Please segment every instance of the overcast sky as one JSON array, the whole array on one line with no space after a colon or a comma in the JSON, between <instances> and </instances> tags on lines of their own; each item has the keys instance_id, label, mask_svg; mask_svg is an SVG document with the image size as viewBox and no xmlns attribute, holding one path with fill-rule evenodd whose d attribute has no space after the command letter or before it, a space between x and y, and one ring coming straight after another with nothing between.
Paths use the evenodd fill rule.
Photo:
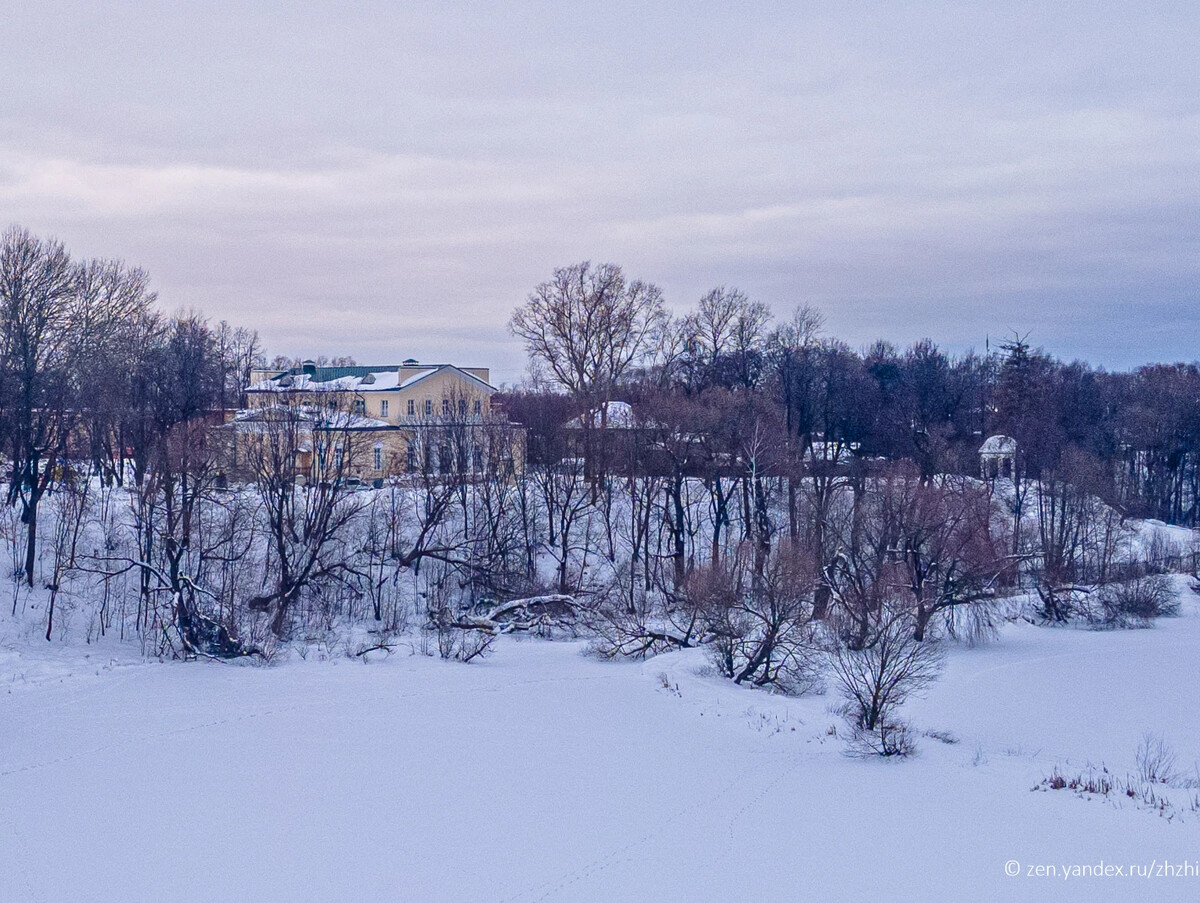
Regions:
<instances>
[{"instance_id":1,"label":"overcast sky","mask_svg":"<svg viewBox=\"0 0 1200 903\"><path fill-rule=\"evenodd\" d=\"M524 352L505 330L509 313L555 267L587 259L620 263L628 274L658 283L681 312L716 284L736 285L783 316L803 302L824 310L829 331L857 346L883 336L903 345L926 335L955 352L1019 331L1057 355L1117 367L1200 356L1200 4L1122 3L583 3L195 3L0 2L0 218L61 239L79 256L120 257L149 269L163 302L257 328L272 354L351 354L364 363L414 357L492 366L496 380L513 380L524 368Z\"/></svg>"}]
</instances>

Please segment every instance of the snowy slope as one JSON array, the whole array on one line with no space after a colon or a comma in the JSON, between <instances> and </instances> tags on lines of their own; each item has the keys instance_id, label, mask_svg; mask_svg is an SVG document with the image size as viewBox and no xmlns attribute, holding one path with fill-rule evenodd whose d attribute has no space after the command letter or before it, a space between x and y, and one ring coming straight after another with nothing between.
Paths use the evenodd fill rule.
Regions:
<instances>
[{"instance_id":1,"label":"snowy slope","mask_svg":"<svg viewBox=\"0 0 1200 903\"><path fill-rule=\"evenodd\" d=\"M703 675L703 653L681 652L642 663L597 661L582 655L582 644L505 640L487 661L465 666L403 653L386 658L295 661L272 666L40 661L36 653L7 654L0 701L0 901L262 900L587 901L864 900L1192 900L1200 890L1200 878L1031 878L1023 870L1032 864L1195 862L1200 856L1200 814L1169 821L1148 811L1029 789L1057 765L1101 761L1129 770L1140 735L1149 729L1167 737L1187 768L1200 756L1200 707L1195 682L1200 617L1191 599L1183 615L1150 630L1104 633L1011 626L996 645L953 651L943 680L906 711L919 729L953 732L956 745L923 737L918 758L904 762L861 761L844 756L830 696L786 700ZM1021 862L1022 876L1003 874L1008 860Z\"/></svg>"}]
</instances>

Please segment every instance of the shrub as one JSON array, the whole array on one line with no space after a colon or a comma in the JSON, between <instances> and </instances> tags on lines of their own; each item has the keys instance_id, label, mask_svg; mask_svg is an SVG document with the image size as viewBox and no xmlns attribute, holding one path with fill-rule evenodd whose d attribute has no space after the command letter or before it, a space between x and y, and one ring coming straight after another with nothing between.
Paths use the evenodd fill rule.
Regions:
<instances>
[{"instance_id":1,"label":"shrub","mask_svg":"<svg viewBox=\"0 0 1200 903\"><path fill-rule=\"evenodd\" d=\"M1144 782L1150 784L1173 784L1178 778L1175 753L1162 737L1148 733L1142 738L1135 757L1139 778Z\"/></svg>"},{"instance_id":2,"label":"shrub","mask_svg":"<svg viewBox=\"0 0 1200 903\"><path fill-rule=\"evenodd\" d=\"M901 720L879 722L874 730L859 726L853 728L847 740L847 754L856 757L871 758L876 756L906 758L914 754L916 750L915 736L910 724Z\"/></svg>"},{"instance_id":3,"label":"shrub","mask_svg":"<svg viewBox=\"0 0 1200 903\"><path fill-rule=\"evenodd\" d=\"M446 607L430 608L425 629L426 635L433 633L435 637L439 656L443 659L460 661L466 663L478 657L485 657L490 651L495 639L494 633L484 629L478 629L462 622Z\"/></svg>"},{"instance_id":4,"label":"shrub","mask_svg":"<svg viewBox=\"0 0 1200 903\"><path fill-rule=\"evenodd\" d=\"M1093 619L1107 627L1146 627L1157 617L1178 615L1180 608L1179 596L1170 577L1159 574L1152 574L1121 583L1108 584L1100 588L1095 595L1096 605L1093 611Z\"/></svg>"},{"instance_id":5,"label":"shrub","mask_svg":"<svg viewBox=\"0 0 1200 903\"><path fill-rule=\"evenodd\" d=\"M937 677L941 666L941 651L932 639L919 642L913 639L911 618L896 615L885 622L866 646L858 650L840 646L830 654L830 669L847 702L847 717L855 728L851 743L853 753L868 748L883 756L908 755L912 751L913 741L906 725L894 718L893 713L909 696L922 690Z\"/></svg>"}]
</instances>

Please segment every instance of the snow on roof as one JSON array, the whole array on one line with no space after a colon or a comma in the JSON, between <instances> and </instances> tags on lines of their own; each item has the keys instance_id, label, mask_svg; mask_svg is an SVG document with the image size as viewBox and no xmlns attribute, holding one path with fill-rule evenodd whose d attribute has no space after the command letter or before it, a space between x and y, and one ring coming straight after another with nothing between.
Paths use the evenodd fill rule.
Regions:
<instances>
[{"instance_id":1,"label":"snow on roof","mask_svg":"<svg viewBox=\"0 0 1200 903\"><path fill-rule=\"evenodd\" d=\"M632 407L628 403L620 401L609 401L600 412L604 415L601 420L614 427L630 427L634 425L634 416Z\"/></svg>"},{"instance_id":2,"label":"snow on roof","mask_svg":"<svg viewBox=\"0 0 1200 903\"><path fill-rule=\"evenodd\" d=\"M1017 445L1015 439L1004 435L993 435L987 439L979 449L980 455L1011 455L1015 453Z\"/></svg>"},{"instance_id":3,"label":"snow on roof","mask_svg":"<svg viewBox=\"0 0 1200 903\"><path fill-rule=\"evenodd\" d=\"M400 384L398 371L373 371L360 381L357 387L358 391L378 391L393 390L399 388Z\"/></svg>"},{"instance_id":4,"label":"snow on roof","mask_svg":"<svg viewBox=\"0 0 1200 903\"><path fill-rule=\"evenodd\" d=\"M323 416L316 420L317 427L324 429L363 429L367 430L391 428L391 426L387 421L342 411L328 411Z\"/></svg>"},{"instance_id":5,"label":"snow on roof","mask_svg":"<svg viewBox=\"0 0 1200 903\"><path fill-rule=\"evenodd\" d=\"M334 410L314 405L276 405L268 407L245 409L236 413L229 424L241 432L267 432L273 424L284 423L294 420L309 429L343 429L360 430L391 429L392 425L386 421L357 414Z\"/></svg>"},{"instance_id":6,"label":"snow on roof","mask_svg":"<svg viewBox=\"0 0 1200 903\"><path fill-rule=\"evenodd\" d=\"M400 367L360 367L318 368L314 374L289 371L250 386L248 391L257 392L314 391L336 391L362 393L404 389L442 370L449 369L491 391L495 391L494 387L477 376L456 366L447 364L427 365L417 372L408 375L401 381Z\"/></svg>"},{"instance_id":7,"label":"snow on roof","mask_svg":"<svg viewBox=\"0 0 1200 903\"><path fill-rule=\"evenodd\" d=\"M264 392L311 391L325 391L364 392L394 390L399 387L399 376L397 371L373 371L363 376L342 376L326 380L319 380L308 374L287 374L257 383L249 387L249 391Z\"/></svg>"}]
</instances>

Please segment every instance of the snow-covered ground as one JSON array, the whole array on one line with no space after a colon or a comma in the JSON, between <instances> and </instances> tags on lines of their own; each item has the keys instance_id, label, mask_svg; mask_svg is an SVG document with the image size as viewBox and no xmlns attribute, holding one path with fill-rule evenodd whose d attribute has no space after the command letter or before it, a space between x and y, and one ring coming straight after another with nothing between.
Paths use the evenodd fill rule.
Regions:
<instances>
[{"instance_id":1,"label":"snow-covered ground","mask_svg":"<svg viewBox=\"0 0 1200 903\"><path fill-rule=\"evenodd\" d=\"M1164 736L1188 770L1200 756L1200 695L1196 691L1200 611L1189 593L1182 615L1147 630L1102 632L1010 625L996 644L952 650L943 679L904 711L919 730L953 733L956 744L922 736L916 759L870 762L845 756L833 695L789 699L740 688L705 674L703 653L678 653L642 662L603 662L584 656L582 643L505 639L490 659L465 666L401 652L364 661L340 654L267 666L140 662L112 651L12 646L0 654L0 901L307 900L533 901L924 900L1194 900L1200 892L1200 814L1183 806L1171 820L1140 807L1030 789L1057 766L1064 774L1104 762L1120 774L1133 770L1136 745L1147 730ZM1123 866L1192 866L1184 877L1062 877L1062 867ZM1053 866L1055 877L1028 877L1029 867Z\"/></svg>"}]
</instances>

